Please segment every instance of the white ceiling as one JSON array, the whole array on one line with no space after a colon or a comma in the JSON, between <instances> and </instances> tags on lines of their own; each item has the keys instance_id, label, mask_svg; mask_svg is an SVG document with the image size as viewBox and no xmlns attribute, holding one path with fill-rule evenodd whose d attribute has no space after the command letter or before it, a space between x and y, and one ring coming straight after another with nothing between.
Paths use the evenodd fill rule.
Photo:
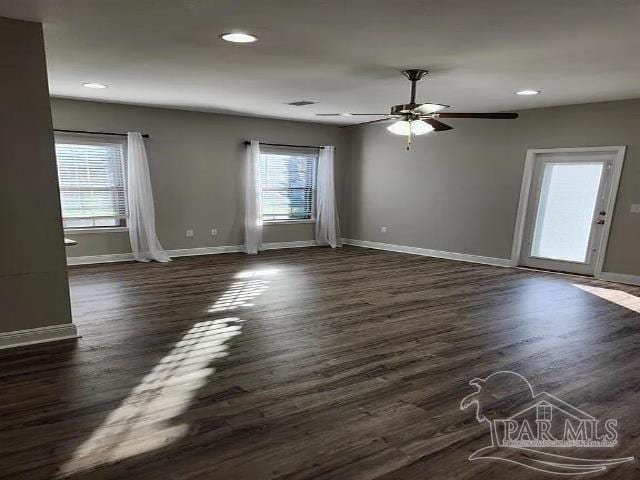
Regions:
<instances>
[{"instance_id":1,"label":"white ceiling","mask_svg":"<svg viewBox=\"0 0 640 480\"><path fill-rule=\"evenodd\" d=\"M398 72L405 67L423 67L432 71L419 85L418 100L452 104L451 111L494 111L640 97L640 0L187 0L0 0L0 15L44 22L51 94L55 96L318 121L353 123L353 118L318 119L314 114L332 112L387 112L390 105L408 102L408 83ZM239 29L259 36L259 43L240 45L220 41L218 34ZM525 87L544 91L536 97L519 97L512 93ZM80 86L84 82L108 83L109 89L91 90ZM311 99L319 104L294 108L286 102Z\"/></svg>"}]
</instances>

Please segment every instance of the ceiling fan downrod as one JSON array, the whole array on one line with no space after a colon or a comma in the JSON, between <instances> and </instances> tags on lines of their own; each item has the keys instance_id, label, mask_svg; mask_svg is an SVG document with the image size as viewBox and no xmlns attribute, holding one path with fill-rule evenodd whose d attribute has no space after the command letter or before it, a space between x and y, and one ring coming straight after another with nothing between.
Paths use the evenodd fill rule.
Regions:
<instances>
[{"instance_id":1,"label":"ceiling fan downrod","mask_svg":"<svg viewBox=\"0 0 640 480\"><path fill-rule=\"evenodd\" d=\"M421 104L416 103L417 82L427 75L429 71L422 69L409 69L401 71L411 83L410 103L397 105L391 107L391 115L398 115L410 113Z\"/></svg>"},{"instance_id":2,"label":"ceiling fan downrod","mask_svg":"<svg viewBox=\"0 0 640 480\"><path fill-rule=\"evenodd\" d=\"M417 82L420 81L423 77L429 73L427 70L419 69L409 69L407 70L403 70L402 74L403 73L411 83L411 87L410 104L412 105L416 105L416 92Z\"/></svg>"}]
</instances>

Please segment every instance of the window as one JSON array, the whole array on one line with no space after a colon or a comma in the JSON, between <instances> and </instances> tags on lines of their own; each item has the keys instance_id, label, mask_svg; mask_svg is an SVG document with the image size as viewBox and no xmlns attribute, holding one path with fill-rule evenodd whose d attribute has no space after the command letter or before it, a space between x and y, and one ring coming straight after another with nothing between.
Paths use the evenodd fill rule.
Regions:
<instances>
[{"instance_id":1,"label":"window","mask_svg":"<svg viewBox=\"0 0 640 480\"><path fill-rule=\"evenodd\" d=\"M125 191L124 160L124 152L125 140L88 140L79 136L66 136L56 135L55 143L63 222L64 228L87 228L126 227L127 208Z\"/></svg>"},{"instance_id":2,"label":"window","mask_svg":"<svg viewBox=\"0 0 640 480\"><path fill-rule=\"evenodd\" d=\"M311 149L261 146L260 164L262 214L262 221L269 221L313 220L315 212L315 187L318 152Z\"/></svg>"},{"instance_id":3,"label":"window","mask_svg":"<svg viewBox=\"0 0 640 480\"><path fill-rule=\"evenodd\" d=\"M552 415L553 417L552 408L553 408L550 404L544 403L537 406L537 420L540 421L552 421Z\"/></svg>"},{"instance_id":4,"label":"window","mask_svg":"<svg viewBox=\"0 0 640 480\"><path fill-rule=\"evenodd\" d=\"M531 256L573 262L588 262L594 213L599 197L604 163L545 163L540 197L532 241Z\"/></svg>"}]
</instances>

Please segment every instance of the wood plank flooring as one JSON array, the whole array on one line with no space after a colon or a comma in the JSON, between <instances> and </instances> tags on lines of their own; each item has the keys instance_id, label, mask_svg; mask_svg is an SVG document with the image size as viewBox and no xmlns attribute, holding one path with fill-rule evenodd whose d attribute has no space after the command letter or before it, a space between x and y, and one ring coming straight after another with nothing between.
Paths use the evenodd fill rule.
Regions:
<instances>
[{"instance_id":1,"label":"wood plank flooring","mask_svg":"<svg viewBox=\"0 0 640 480\"><path fill-rule=\"evenodd\" d=\"M83 339L0 352L0 479L97 479L330 480L517 479L553 478L517 465L498 461L467 461L470 453L491 443L488 426L477 422L473 409L460 410L460 400L475 390L467 382L500 370L513 370L527 377L537 391L547 391L598 418L617 418L620 446L596 450L595 458L640 455L640 289L566 276L480 265L344 246L340 249L306 248L264 252L256 256L229 254L178 259L169 264L128 263L70 268L73 315ZM586 478L640 479L638 463L632 462Z\"/></svg>"}]
</instances>

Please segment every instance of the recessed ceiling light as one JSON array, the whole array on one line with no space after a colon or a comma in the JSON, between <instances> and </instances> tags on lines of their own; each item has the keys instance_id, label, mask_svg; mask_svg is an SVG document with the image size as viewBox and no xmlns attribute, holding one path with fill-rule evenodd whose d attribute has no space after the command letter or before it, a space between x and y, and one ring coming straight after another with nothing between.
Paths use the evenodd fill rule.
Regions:
<instances>
[{"instance_id":1,"label":"recessed ceiling light","mask_svg":"<svg viewBox=\"0 0 640 480\"><path fill-rule=\"evenodd\" d=\"M287 105L299 107L316 104L318 102L305 100L299 100L301 101L296 101L287 103Z\"/></svg>"},{"instance_id":2,"label":"recessed ceiling light","mask_svg":"<svg viewBox=\"0 0 640 480\"><path fill-rule=\"evenodd\" d=\"M540 91L536 90L528 89L524 89L526 90L522 90L515 92L518 95L528 96L529 95L536 95L541 93Z\"/></svg>"},{"instance_id":3,"label":"recessed ceiling light","mask_svg":"<svg viewBox=\"0 0 640 480\"><path fill-rule=\"evenodd\" d=\"M354 114L350 113L344 112L346 113L341 113L338 115L343 116L351 116Z\"/></svg>"},{"instance_id":4,"label":"recessed ceiling light","mask_svg":"<svg viewBox=\"0 0 640 480\"><path fill-rule=\"evenodd\" d=\"M226 41L236 43L251 43L257 41L257 37L253 36L253 35L240 32L230 32L219 35L221 36L219 37Z\"/></svg>"},{"instance_id":5,"label":"recessed ceiling light","mask_svg":"<svg viewBox=\"0 0 640 480\"><path fill-rule=\"evenodd\" d=\"M83 83L82 85L85 87L95 89L103 89L108 87L107 85L99 83Z\"/></svg>"}]
</instances>

